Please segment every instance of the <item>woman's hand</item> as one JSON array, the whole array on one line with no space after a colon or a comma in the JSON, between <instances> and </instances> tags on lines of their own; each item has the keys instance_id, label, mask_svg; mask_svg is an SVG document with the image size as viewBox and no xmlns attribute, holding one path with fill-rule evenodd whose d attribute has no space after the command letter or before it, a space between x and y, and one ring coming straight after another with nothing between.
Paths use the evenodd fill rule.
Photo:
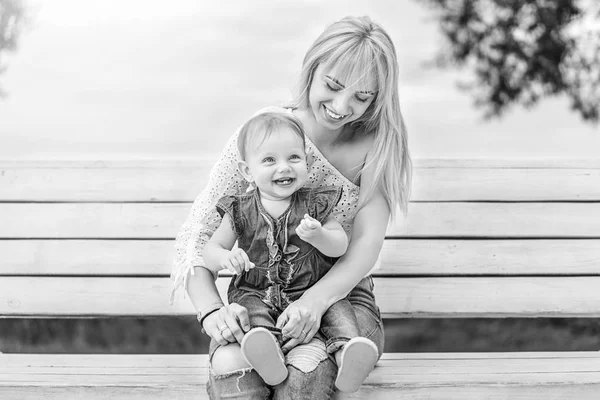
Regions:
<instances>
[{"instance_id":1,"label":"woman's hand","mask_svg":"<svg viewBox=\"0 0 600 400\"><path fill-rule=\"evenodd\" d=\"M322 316L326 310L322 310L318 305L303 297L289 305L280 316L277 321L276 327L281 329L284 340L290 338L282 347L282 351L286 353L297 345L310 342L319 329Z\"/></svg>"},{"instance_id":2,"label":"woman's hand","mask_svg":"<svg viewBox=\"0 0 600 400\"><path fill-rule=\"evenodd\" d=\"M238 304L233 303L222 307L217 311L207 316L203 321L203 328L208 335L221 345L227 345L228 343L241 342L245 334L250 328L248 313L246 308Z\"/></svg>"}]
</instances>

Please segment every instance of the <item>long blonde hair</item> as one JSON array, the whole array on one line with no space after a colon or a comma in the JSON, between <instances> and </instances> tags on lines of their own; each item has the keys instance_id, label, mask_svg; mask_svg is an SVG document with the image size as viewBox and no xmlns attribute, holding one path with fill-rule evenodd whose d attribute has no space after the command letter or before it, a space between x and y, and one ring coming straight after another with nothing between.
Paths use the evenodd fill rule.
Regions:
<instances>
[{"instance_id":1,"label":"long blonde hair","mask_svg":"<svg viewBox=\"0 0 600 400\"><path fill-rule=\"evenodd\" d=\"M390 209L392 219L398 207L406 214L410 194L412 175L412 166L407 141L407 133L400 107L398 88L398 80L399 70L395 48L391 39L382 27L366 17L346 17L328 26L309 48L304 57L296 95L289 106L303 109L309 107L309 90L315 71L320 64L336 67L336 71L342 71L340 78L354 76L359 72L359 76L375 75L377 86L377 91L374 99L361 118L353 122L351 126L357 134L374 135L374 144L368 164L363 165L361 171L375 163L375 181L373 186L364 189L368 190L366 198L370 197L376 188L381 188Z\"/></svg>"}]
</instances>

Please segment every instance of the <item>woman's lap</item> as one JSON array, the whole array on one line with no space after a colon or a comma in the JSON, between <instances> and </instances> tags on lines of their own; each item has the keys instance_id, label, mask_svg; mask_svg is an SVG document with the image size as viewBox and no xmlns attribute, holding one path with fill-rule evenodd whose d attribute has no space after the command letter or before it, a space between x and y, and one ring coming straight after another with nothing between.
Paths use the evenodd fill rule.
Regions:
<instances>
[{"instance_id":1,"label":"woman's lap","mask_svg":"<svg viewBox=\"0 0 600 400\"><path fill-rule=\"evenodd\" d=\"M384 338L383 321L373 293L374 285L372 277L369 276L362 279L359 283L350 293L347 297L353 307L358 323L361 336L371 339L377 345L380 357L382 355L384 346Z\"/></svg>"},{"instance_id":2,"label":"woman's lap","mask_svg":"<svg viewBox=\"0 0 600 400\"><path fill-rule=\"evenodd\" d=\"M216 393L234 392L244 396L240 398L269 398L278 399L327 398L334 392L334 382L337 371L337 367L327 354L324 343L315 338L310 344L300 345L290 351L286 358L289 374L287 379L281 384L273 388L268 388L255 371L247 368L233 370L229 373L221 375L215 374L211 367L208 389L209 393L214 400L221 397ZM378 346L380 356L383 352L384 340L383 324L373 294L373 282L371 277L366 277L348 294L348 299L353 306L359 325L361 335L370 339ZM219 346L211 342L210 352L211 362L216 350Z\"/></svg>"}]
</instances>

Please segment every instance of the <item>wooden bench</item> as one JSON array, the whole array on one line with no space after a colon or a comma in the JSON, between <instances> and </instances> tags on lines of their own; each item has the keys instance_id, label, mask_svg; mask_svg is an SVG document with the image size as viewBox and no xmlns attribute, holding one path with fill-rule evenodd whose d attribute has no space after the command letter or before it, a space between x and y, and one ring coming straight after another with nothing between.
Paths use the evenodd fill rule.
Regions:
<instances>
[{"instance_id":1,"label":"wooden bench","mask_svg":"<svg viewBox=\"0 0 600 400\"><path fill-rule=\"evenodd\" d=\"M600 159L579 161L417 160L409 217L390 227L383 251L383 264L375 278L377 298L385 318L459 317L600 317ZM0 161L0 316L8 318L112 318L126 316L157 316L194 314L188 299L169 305L170 280L173 240L193 201L204 185L213 159L197 161ZM597 398L600 388L600 354L595 352L508 353L386 353L358 393L339 397L350 399L588 399ZM206 398L207 359L204 355L106 355L0 354L0 399L19 399L163 399ZM218 279L222 290L227 279Z\"/></svg>"}]
</instances>

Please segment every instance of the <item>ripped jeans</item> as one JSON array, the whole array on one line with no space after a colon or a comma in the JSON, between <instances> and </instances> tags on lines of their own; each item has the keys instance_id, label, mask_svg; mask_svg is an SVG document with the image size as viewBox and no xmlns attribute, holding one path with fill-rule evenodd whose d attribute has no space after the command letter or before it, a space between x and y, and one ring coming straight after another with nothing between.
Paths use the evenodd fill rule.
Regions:
<instances>
[{"instance_id":1,"label":"ripped jeans","mask_svg":"<svg viewBox=\"0 0 600 400\"><path fill-rule=\"evenodd\" d=\"M299 400L308 399L313 400L330 399L333 395L335 388L334 384L337 372L337 367L333 359L328 354L321 335L317 335L310 343L297 346L286 355L286 362L288 369L288 378L280 384L272 387L265 384L261 377L252 369L233 371L228 374L214 375L211 367L207 387L209 397L214 400L223 399L248 399ZM369 276L360 281L358 285L351 291L347 298L352 305L358 322L361 336L371 339L377 346L381 357L384 343L383 323L373 293L373 279ZM209 353L210 359L218 346L215 342L211 342Z\"/></svg>"}]
</instances>

